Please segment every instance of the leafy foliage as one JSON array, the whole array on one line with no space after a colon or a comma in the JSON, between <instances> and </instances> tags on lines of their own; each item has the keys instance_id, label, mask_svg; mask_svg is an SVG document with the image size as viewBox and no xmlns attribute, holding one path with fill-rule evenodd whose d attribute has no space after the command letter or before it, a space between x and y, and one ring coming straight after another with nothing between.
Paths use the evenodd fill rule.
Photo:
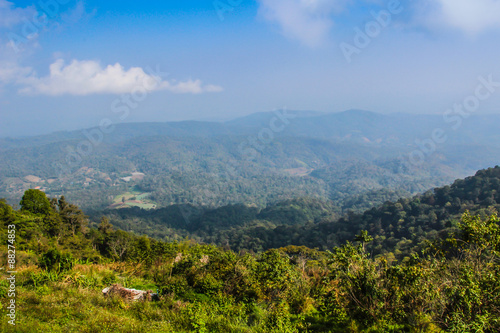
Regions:
<instances>
[{"instance_id":1,"label":"leafy foliage","mask_svg":"<svg viewBox=\"0 0 500 333\"><path fill-rule=\"evenodd\" d=\"M35 214L42 214L46 215L50 209L50 203L44 193L39 190L29 189L31 190L26 191L20 203L22 210Z\"/></svg>"}]
</instances>

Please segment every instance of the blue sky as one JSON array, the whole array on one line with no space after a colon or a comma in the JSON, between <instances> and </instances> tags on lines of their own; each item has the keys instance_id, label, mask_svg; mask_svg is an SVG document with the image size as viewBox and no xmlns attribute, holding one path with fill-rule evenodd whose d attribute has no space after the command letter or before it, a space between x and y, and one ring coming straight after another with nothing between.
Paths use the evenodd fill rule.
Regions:
<instances>
[{"instance_id":1,"label":"blue sky","mask_svg":"<svg viewBox=\"0 0 500 333\"><path fill-rule=\"evenodd\" d=\"M147 1L89 1L67 0L15 1L0 0L0 137L38 134L97 126L105 117L117 122L182 120L191 119L229 119L255 112L284 108L333 112L354 108L386 113L398 112L440 114L473 93L480 75L500 81L500 0L427 0L415 1L293 0ZM478 113L497 113L500 109L500 94L495 93L481 104ZM128 107L126 118L118 111Z\"/></svg>"}]
</instances>

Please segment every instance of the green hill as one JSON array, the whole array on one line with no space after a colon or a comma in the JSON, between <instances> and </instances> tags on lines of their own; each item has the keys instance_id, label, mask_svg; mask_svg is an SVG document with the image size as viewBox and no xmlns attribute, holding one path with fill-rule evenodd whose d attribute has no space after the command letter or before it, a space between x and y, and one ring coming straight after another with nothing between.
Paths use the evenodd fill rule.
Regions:
<instances>
[{"instance_id":1,"label":"green hill","mask_svg":"<svg viewBox=\"0 0 500 333\"><path fill-rule=\"evenodd\" d=\"M280 201L304 197L335 201L337 206L341 207L374 191L387 190L402 196L410 196L473 174L477 170L497 165L500 158L498 132L494 126L498 121L497 116L470 116L459 131L450 130L440 117L403 114L384 115L365 111L352 110L347 112L322 114L311 112L286 111L287 118L278 124L279 116L275 113L261 113L223 123L189 121L165 123L118 123L110 133L103 133L97 128L28 138L0 139L0 197L5 197L11 205L17 204L26 189L39 188L51 196L64 195L85 210L106 208L113 203L113 199L138 187L142 193L151 193L151 200L160 207L176 204L190 204L214 208L230 204L254 204L261 208ZM421 165L408 164L408 155L420 147L415 142L430 139L435 128L442 128L446 133L447 142L437 145L434 152L425 154L425 162ZM146 175L143 180L123 181L137 171ZM357 205L352 207L362 210L372 205Z\"/></svg>"},{"instance_id":2,"label":"green hill","mask_svg":"<svg viewBox=\"0 0 500 333\"><path fill-rule=\"evenodd\" d=\"M465 210L484 217L495 213L500 207L500 166L477 172L475 176L456 181L450 186L441 187L410 198L387 201L391 194L384 191L374 192L362 200L378 206L359 213L337 206L335 202L315 199L298 199L283 201L261 208L239 204L212 209L187 205L175 205L161 209L149 211L134 208L115 211L96 212L92 215L96 221L103 215L107 216L113 224L125 230L141 233L164 240L180 240L187 236L203 242L227 246L236 251L259 251L291 245L304 246L325 250L341 245L363 230L367 230L375 239L367 248L373 255L377 255L391 252L391 256L402 259L419 250L430 241L446 237L457 230L458 223Z\"/></svg>"}]
</instances>

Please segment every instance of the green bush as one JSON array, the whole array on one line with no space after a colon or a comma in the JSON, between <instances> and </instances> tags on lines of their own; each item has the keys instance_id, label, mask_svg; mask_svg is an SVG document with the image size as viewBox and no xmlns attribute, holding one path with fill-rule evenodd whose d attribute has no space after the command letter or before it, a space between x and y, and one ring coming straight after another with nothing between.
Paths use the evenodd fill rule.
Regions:
<instances>
[{"instance_id":1,"label":"green bush","mask_svg":"<svg viewBox=\"0 0 500 333\"><path fill-rule=\"evenodd\" d=\"M73 257L70 253L61 253L57 248L53 248L42 254L39 263L40 267L47 270L52 271L52 270L59 271L66 271L72 269L75 261Z\"/></svg>"}]
</instances>

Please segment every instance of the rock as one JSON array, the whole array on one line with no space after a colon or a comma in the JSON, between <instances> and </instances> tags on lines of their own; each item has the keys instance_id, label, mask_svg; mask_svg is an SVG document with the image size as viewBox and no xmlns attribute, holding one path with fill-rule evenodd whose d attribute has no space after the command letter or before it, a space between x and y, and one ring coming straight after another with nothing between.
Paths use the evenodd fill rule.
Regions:
<instances>
[{"instance_id":1,"label":"rock","mask_svg":"<svg viewBox=\"0 0 500 333\"><path fill-rule=\"evenodd\" d=\"M103 296L117 295L128 301L135 301L139 300L150 301L159 299L159 295L157 293L153 293L150 289L146 291L133 289L125 288L119 284L115 284L102 290Z\"/></svg>"}]
</instances>

